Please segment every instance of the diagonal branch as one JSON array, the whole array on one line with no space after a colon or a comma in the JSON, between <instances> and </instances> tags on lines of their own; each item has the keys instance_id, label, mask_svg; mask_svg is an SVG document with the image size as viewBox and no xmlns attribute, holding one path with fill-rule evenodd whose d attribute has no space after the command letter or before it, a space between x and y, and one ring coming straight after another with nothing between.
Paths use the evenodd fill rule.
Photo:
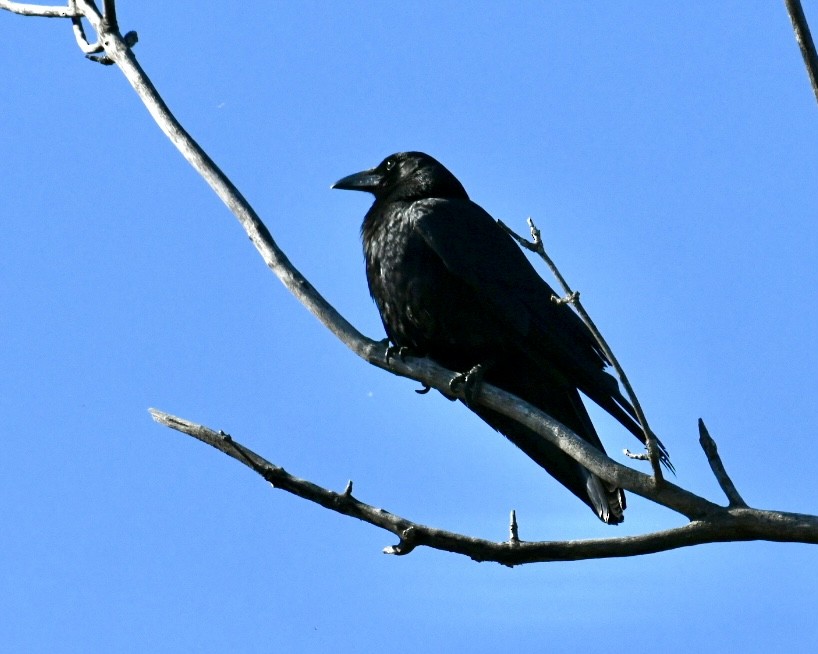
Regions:
<instances>
[{"instance_id":1,"label":"diagonal branch","mask_svg":"<svg viewBox=\"0 0 818 654\"><path fill-rule=\"evenodd\" d=\"M267 265L300 302L343 342L360 356L366 358L370 342L336 311L294 266L278 246L267 228L245 198L215 163L183 127L171 112L137 61L127 41L117 31L110 28L96 11L89 9L88 13L84 13L104 44L107 57L117 64L157 124L182 155L203 178L239 221ZM85 11L89 0L77 0L78 5Z\"/></svg>"}]
</instances>

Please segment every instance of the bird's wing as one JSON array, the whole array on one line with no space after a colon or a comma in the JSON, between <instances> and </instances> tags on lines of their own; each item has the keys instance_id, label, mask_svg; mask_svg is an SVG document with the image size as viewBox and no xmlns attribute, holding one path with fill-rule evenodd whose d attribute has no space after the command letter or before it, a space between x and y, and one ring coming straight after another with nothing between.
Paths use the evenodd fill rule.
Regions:
<instances>
[{"instance_id":1,"label":"bird's wing","mask_svg":"<svg viewBox=\"0 0 818 654\"><path fill-rule=\"evenodd\" d=\"M492 311L494 317L514 330L520 341L541 351L552 363L561 362L570 368L589 368L600 371L606 362L589 330L569 306L554 303L550 298L555 294L551 287L541 278L518 246L485 210L468 200L430 199L413 202L411 215L415 228L452 274L467 284Z\"/></svg>"},{"instance_id":2,"label":"bird's wing","mask_svg":"<svg viewBox=\"0 0 818 654\"><path fill-rule=\"evenodd\" d=\"M569 305L552 302L554 291L538 274L516 243L484 209L469 200L449 199L427 199L413 202L409 211L416 230L449 270L469 286L498 323L511 330L508 338L517 339L516 344L525 349L531 360L558 370L570 385L580 390L613 416L643 443L645 438L632 406L622 394L616 379L603 370L608 362L590 331ZM662 461L671 469L666 450L660 443Z\"/></svg>"}]
</instances>

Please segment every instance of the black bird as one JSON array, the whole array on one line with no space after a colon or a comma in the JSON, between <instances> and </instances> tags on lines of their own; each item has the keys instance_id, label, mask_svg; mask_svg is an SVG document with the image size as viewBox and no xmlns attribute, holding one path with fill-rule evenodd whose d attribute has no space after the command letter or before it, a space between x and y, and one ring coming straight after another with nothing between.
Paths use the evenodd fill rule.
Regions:
<instances>
[{"instance_id":1,"label":"black bird","mask_svg":"<svg viewBox=\"0 0 818 654\"><path fill-rule=\"evenodd\" d=\"M361 229L369 290L378 308L389 340L398 349L429 358L454 371L471 371L471 376L460 375L452 381L471 383L480 377L537 407L604 452L603 446L579 394L583 392L644 442L644 436L629 402L623 397L615 379L603 370L608 363L589 330L569 306L552 302L553 290L542 280L518 246L487 212L472 201L458 179L434 158L418 151L392 154L374 168L342 178L332 188L372 192L375 200L365 217ZM469 408L500 432L596 512L598 518L611 525L624 520L625 498L623 490L610 486L533 431L494 411L467 401ZM663 447L662 460L669 463Z\"/></svg>"}]
</instances>

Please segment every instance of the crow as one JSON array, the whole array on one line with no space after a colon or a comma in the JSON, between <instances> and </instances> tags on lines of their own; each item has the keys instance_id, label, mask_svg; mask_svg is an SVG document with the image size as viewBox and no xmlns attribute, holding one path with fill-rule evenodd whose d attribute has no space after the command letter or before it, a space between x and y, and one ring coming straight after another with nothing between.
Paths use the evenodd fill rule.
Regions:
<instances>
[{"instance_id":1,"label":"crow","mask_svg":"<svg viewBox=\"0 0 818 654\"><path fill-rule=\"evenodd\" d=\"M482 379L531 403L603 452L604 448L580 396L580 390L644 442L644 435L630 403L622 396L615 378L603 370L609 363L587 327L570 306L553 302L554 291L538 274L516 243L483 208L472 202L460 181L435 158L420 152L400 152L387 157L377 167L339 179L331 188L370 192L375 200L365 216L361 230L369 291L378 308L390 344L387 351L428 357L443 367L462 372L452 380L452 390L465 383L466 405L490 426L501 433L585 503L608 525L624 521L625 496L623 491L606 483L532 430L499 413L469 401L469 394ZM663 461L669 465L666 451L660 446Z\"/></svg>"}]
</instances>

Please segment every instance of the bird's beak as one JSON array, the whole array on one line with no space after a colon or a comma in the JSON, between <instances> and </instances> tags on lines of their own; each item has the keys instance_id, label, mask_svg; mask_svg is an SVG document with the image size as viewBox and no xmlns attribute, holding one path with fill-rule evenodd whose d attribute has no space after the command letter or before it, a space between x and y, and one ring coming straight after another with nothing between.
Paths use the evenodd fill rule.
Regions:
<instances>
[{"instance_id":1,"label":"bird's beak","mask_svg":"<svg viewBox=\"0 0 818 654\"><path fill-rule=\"evenodd\" d=\"M373 170L368 170L350 175L343 178L334 183L331 187L332 189L351 190L374 192L378 187L382 180L382 175L378 174Z\"/></svg>"}]
</instances>

